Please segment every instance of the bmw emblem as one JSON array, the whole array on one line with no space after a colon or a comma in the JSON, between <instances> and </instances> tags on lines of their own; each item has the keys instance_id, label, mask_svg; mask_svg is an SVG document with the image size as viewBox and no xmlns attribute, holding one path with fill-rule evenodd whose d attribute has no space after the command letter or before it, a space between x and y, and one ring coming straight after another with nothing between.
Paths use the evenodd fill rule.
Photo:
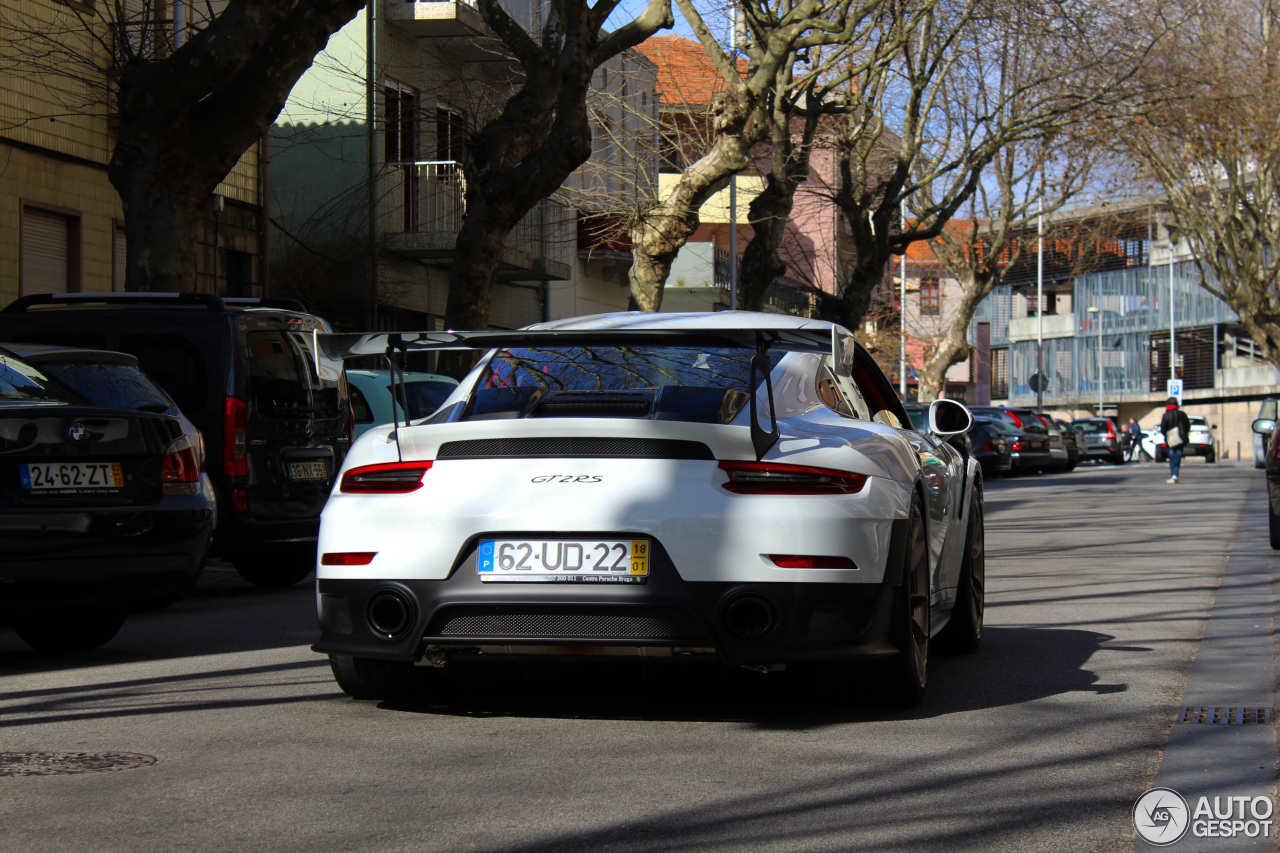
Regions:
<instances>
[{"instance_id":1,"label":"bmw emblem","mask_svg":"<svg viewBox=\"0 0 1280 853\"><path fill-rule=\"evenodd\" d=\"M68 433L69 438L74 442L82 442L87 436L87 432L83 424L76 422L69 428Z\"/></svg>"}]
</instances>

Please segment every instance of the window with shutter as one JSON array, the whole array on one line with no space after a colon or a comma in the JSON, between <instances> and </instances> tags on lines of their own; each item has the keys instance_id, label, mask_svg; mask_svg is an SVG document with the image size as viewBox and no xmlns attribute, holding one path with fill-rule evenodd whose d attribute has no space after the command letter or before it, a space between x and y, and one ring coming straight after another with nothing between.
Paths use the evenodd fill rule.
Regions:
<instances>
[{"instance_id":1,"label":"window with shutter","mask_svg":"<svg viewBox=\"0 0 1280 853\"><path fill-rule=\"evenodd\" d=\"M76 242L78 236L77 221L74 217L24 205L22 217L20 295L63 292L79 289L74 277Z\"/></svg>"}]
</instances>

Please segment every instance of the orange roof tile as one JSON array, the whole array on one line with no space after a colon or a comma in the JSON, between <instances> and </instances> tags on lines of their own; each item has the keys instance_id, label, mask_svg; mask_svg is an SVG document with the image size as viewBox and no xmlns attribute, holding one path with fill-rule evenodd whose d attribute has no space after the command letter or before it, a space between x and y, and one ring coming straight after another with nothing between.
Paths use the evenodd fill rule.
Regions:
<instances>
[{"instance_id":1,"label":"orange roof tile","mask_svg":"<svg viewBox=\"0 0 1280 853\"><path fill-rule=\"evenodd\" d=\"M664 103L672 104L709 105L714 96L725 88L723 79L700 43L676 35L651 37L636 48L658 66L657 89ZM745 71L745 64L740 61L740 65Z\"/></svg>"}]
</instances>

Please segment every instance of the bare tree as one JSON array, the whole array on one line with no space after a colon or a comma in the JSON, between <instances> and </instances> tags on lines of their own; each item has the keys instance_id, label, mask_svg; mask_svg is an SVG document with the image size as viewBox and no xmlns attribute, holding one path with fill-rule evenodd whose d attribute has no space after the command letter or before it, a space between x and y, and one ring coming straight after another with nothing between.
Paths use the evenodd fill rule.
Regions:
<instances>
[{"instance_id":1,"label":"bare tree","mask_svg":"<svg viewBox=\"0 0 1280 853\"><path fill-rule=\"evenodd\" d=\"M366 0L227 0L218 12L209 4L182 4L191 15L176 45L165 0L119 0L93 4L68 3L48 21L36 22L24 7L0 9L0 35L9 44L4 56L10 70L44 80L71 114L104 106L110 97L117 137L107 172L123 203L127 244L126 287L131 290L190 290L194 285L196 236L213 192L252 145L261 139L282 108L290 90L334 32L355 16Z\"/></svg>"},{"instance_id":2,"label":"bare tree","mask_svg":"<svg viewBox=\"0 0 1280 853\"><path fill-rule=\"evenodd\" d=\"M1186 2L1187 23L1169 35L1159 64L1152 68L1151 79L1174 94L1167 103L1140 116L1125 139L1130 152L1163 189L1174 226L1191 245L1200 262L1201 285L1230 305L1268 360L1280 367L1280 138L1280 92L1277 87L1280 22L1274 0L1233 0L1212 7Z\"/></svg>"},{"instance_id":3,"label":"bare tree","mask_svg":"<svg viewBox=\"0 0 1280 853\"><path fill-rule=\"evenodd\" d=\"M677 0L681 11L719 73L725 87L712 102L711 146L698 160L685 168L669 196L640 214L632 230L634 261L631 271L632 297L642 310L654 311L660 307L665 282L676 254L698 227L701 206L728 183L730 177L750 166L752 147L768 138L771 118L771 97L781 79L803 86L807 80L788 76L802 51L856 42L865 24L887 0L743 0L739 5L746 29L745 64L730 57L691 0Z\"/></svg>"},{"instance_id":4,"label":"bare tree","mask_svg":"<svg viewBox=\"0 0 1280 853\"><path fill-rule=\"evenodd\" d=\"M520 78L513 94L503 102L500 113L468 136L463 160L466 177L466 214L458 233L445 319L451 328L483 328L487 324L490 298L504 244L512 230L537 202L551 196L592 154L592 120L588 105L591 80L599 65L673 23L669 0L651 0L640 15L609 33L602 27L618 6L618 0L550 0L538 32L527 31L495 0L479 0L479 9L504 48L520 67ZM450 362L446 369L461 368Z\"/></svg>"},{"instance_id":5,"label":"bare tree","mask_svg":"<svg viewBox=\"0 0 1280 853\"><path fill-rule=\"evenodd\" d=\"M859 325L890 256L902 253L910 243L940 237L947 222L967 205L982 186L989 167L1012 145L1019 149L1001 169L1012 177L1028 143L1047 141L1090 118L1104 106L1125 103L1150 39L1143 40L1122 11L1108 3L1044 4L1027 0L902 0L884 22L882 36L867 49L871 59L860 57L864 70L851 78L850 95L857 98L857 108L846 111L835 139L839 154L839 180L829 191L847 221L852 259L836 294L820 302L820 315L851 326ZM916 5L923 4L918 25L905 35L899 31ZM909 224L901 221L900 210L905 203L912 209Z\"/></svg>"}]
</instances>

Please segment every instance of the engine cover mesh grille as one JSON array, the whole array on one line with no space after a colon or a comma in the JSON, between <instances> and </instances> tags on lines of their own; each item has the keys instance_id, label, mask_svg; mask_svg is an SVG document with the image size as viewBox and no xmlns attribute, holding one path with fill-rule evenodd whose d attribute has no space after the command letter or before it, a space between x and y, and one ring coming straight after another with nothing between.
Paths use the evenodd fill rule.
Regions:
<instances>
[{"instance_id":1,"label":"engine cover mesh grille","mask_svg":"<svg viewBox=\"0 0 1280 853\"><path fill-rule=\"evenodd\" d=\"M481 439L447 442L441 445L437 455L438 459L524 458L633 458L714 460L714 455L704 443L689 440L603 437L538 437L511 439Z\"/></svg>"},{"instance_id":2,"label":"engine cover mesh grille","mask_svg":"<svg viewBox=\"0 0 1280 853\"><path fill-rule=\"evenodd\" d=\"M427 634L434 636L491 639L599 639L669 641L706 640L706 632L696 620L682 611L666 608L621 609L604 611L572 608L472 607L450 607L433 619Z\"/></svg>"}]
</instances>

